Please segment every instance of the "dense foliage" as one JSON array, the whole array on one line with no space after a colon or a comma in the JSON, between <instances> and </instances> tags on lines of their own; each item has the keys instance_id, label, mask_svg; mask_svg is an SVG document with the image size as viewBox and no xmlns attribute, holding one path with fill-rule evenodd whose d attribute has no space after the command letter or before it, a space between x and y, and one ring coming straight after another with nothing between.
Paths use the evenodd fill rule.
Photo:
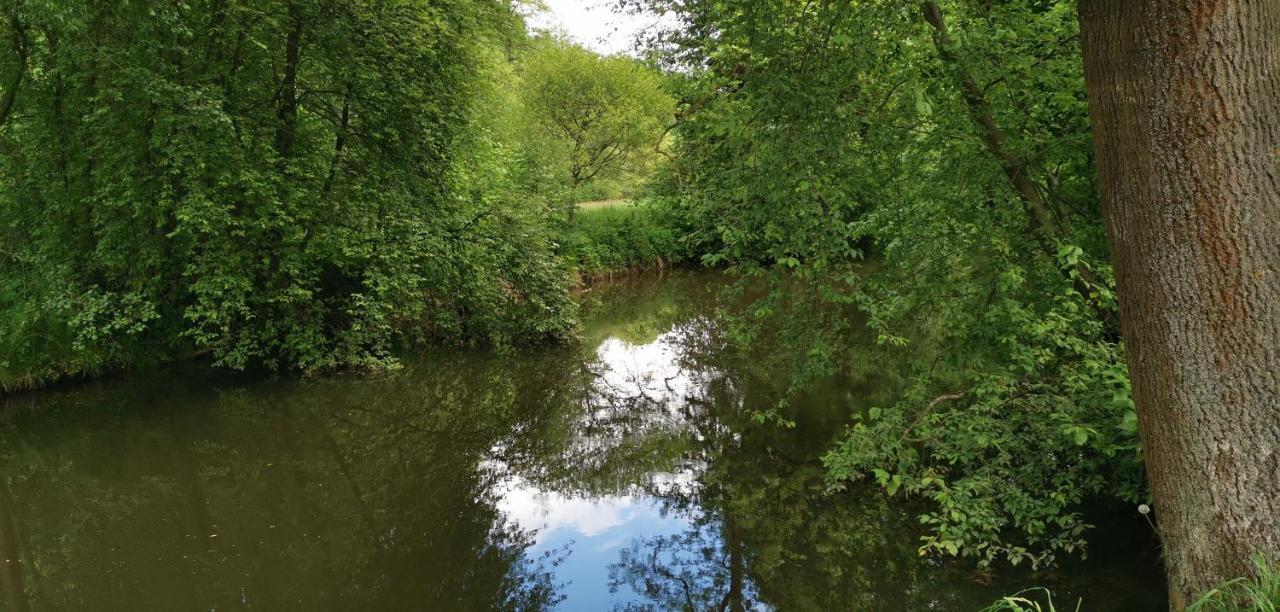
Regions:
<instances>
[{"instance_id":1,"label":"dense foliage","mask_svg":"<svg viewBox=\"0 0 1280 612\"><path fill-rule=\"evenodd\" d=\"M849 480L874 479L891 495L912 494L934 502L919 519L932 528L921 552L971 557L983 566L998 560L1041 564L1086 545L1085 501L1101 496L1135 501L1144 495L1128 378L1112 316L1114 301L1094 174L1073 2L1030 0L991 2L802 2L787 0L647 0L629 3L666 13L681 24L655 41L671 66L685 73L679 140L671 181L695 240L716 250L705 260L775 277L772 291L745 311L738 337L746 342L765 334L788 342L795 390L833 373L878 367L902 372L900 400L864 410L826 459L831 487L843 488ZM862 341L867 326L877 342Z\"/></svg>"},{"instance_id":2,"label":"dense foliage","mask_svg":"<svg viewBox=\"0 0 1280 612\"><path fill-rule=\"evenodd\" d=\"M1141 500L1141 464L1093 172L1074 4L1066 0L801 2L794 0L624 0L674 17L679 26L653 41L668 78L632 59L600 56L561 41L526 36L517 3L488 0L189 2L172 4L7 0L0 26L0 304L0 388L22 387L77 372L209 352L219 365L317 370L390 364L398 344L428 339L506 343L563 337L575 327L570 279L709 253L703 260L768 280L734 327L736 340L782 342L793 396L822 377L891 367L898 398L858 412L842 440L826 455L829 488L862 479L934 502L920 519L932 528L921 551L1037 565L1086 545L1085 502L1097 496ZM582 197L660 170L657 205L573 213ZM666 86L683 97L675 113Z\"/></svg>"},{"instance_id":3,"label":"dense foliage","mask_svg":"<svg viewBox=\"0 0 1280 612\"><path fill-rule=\"evenodd\" d=\"M639 204L599 207L580 211L562 239L563 251L569 264L585 279L621 271L662 267L685 260L688 256L679 239L679 229L672 224L666 210L657 202L646 200Z\"/></svg>"},{"instance_id":4,"label":"dense foliage","mask_svg":"<svg viewBox=\"0 0 1280 612\"><path fill-rule=\"evenodd\" d=\"M652 75L630 60L604 59L562 43L528 40L518 3L489 0L193 2L174 3L7 0L1 20L0 87L0 386L13 390L78 372L208 353L222 366L288 368L309 371L388 364L397 344L424 339L499 342L531 341L563 336L575 326L566 273L547 206L563 206L562 191L540 177L577 163L584 151L549 151L540 113L560 107L555 89L535 97L533 87L564 56L588 67L574 78L588 91L640 88L644 122L605 106L613 132L586 142L588 156L604 145L626 147L590 173L608 172L645 138L656 142L665 99Z\"/></svg>"},{"instance_id":5,"label":"dense foliage","mask_svg":"<svg viewBox=\"0 0 1280 612\"><path fill-rule=\"evenodd\" d=\"M605 194L591 192L591 187L604 183L632 183L649 172L672 120L674 102L664 90L659 74L631 58L620 56L603 57L575 45L553 40L540 40L522 62L521 99L523 103L524 149L531 178L537 179L539 193L560 193L570 217L575 203Z\"/></svg>"}]
</instances>

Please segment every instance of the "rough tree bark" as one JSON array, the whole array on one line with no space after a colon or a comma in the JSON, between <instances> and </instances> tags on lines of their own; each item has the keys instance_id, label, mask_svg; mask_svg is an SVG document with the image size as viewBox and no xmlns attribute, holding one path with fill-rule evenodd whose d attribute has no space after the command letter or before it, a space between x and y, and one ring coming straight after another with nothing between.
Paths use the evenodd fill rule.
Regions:
<instances>
[{"instance_id":1,"label":"rough tree bark","mask_svg":"<svg viewBox=\"0 0 1280 612\"><path fill-rule=\"evenodd\" d=\"M1110 244L1118 278L1122 323L1150 482L1164 548L1172 607L1181 610L1194 595L1221 580L1250 573L1249 556L1257 552L1280 560L1280 167L1280 1L1266 0L1081 0L1079 7L1090 109Z\"/></svg>"}]
</instances>

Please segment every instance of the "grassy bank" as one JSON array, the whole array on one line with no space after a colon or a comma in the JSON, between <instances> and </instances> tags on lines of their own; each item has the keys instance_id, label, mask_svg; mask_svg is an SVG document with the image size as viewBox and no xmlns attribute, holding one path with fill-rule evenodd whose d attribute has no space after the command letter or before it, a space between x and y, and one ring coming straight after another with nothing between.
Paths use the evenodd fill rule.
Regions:
<instances>
[{"instance_id":1,"label":"grassy bank","mask_svg":"<svg viewBox=\"0 0 1280 612\"><path fill-rule=\"evenodd\" d=\"M57 308L41 308L31 301L11 303L0 298L0 382L0 397L40 388L59 381L93 376L122 367L142 366L182 358L139 349L150 343L94 342L76 333L67 313ZM681 234L672 211L649 201L614 200L589 203L580 207L558 239L563 266L576 284L581 285L635 271L654 269L694 260L679 238ZM188 355L190 350L177 350L178 355Z\"/></svg>"},{"instance_id":2,"label":"grassy bank","mask_svg":"<svg viewBox=\"0 0 1280 612\"><path fill-rule=\"evenodd\" d=\"M620 203L612 205L596 205L580 208L568 226L562 239L561 248L568 268L582 283L634 270L663 267L685 260L688 256L683 251L678 232L667 211L651 203Z\"/></svg>"},{"instance_id":3,"label":"grassy bank","mask_svg":"<svg viewBox=\"0 0 1280 612\"><path fill-rule=\"evenodd\" d=\"M0 301L0 398L7 394L32 390L71 376L92 374L102 370L102 356L81 347L67 325L55 315L29 304L13 304Z\"/></svg>"}]
</instances>

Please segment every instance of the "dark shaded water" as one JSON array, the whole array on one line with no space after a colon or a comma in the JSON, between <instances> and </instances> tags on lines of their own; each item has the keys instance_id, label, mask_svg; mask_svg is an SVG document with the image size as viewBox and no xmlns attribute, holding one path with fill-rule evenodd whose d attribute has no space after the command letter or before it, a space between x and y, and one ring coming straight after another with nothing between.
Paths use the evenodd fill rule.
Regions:
<instances>
[{"instance_id":1,"label":"dark shaded water","mask_svg":"<svg viewBox=\"0 0 1280 612\"><path fill-rule=\"evenodd\" d=\"M728 609L831 610L974 610L1030 585L1051 586L1063 610L1082 596L1085 610L1162 610L1164 590L1147 525L1127 518L1102 521L1090 559L1034 576L1022 570L989 574L917 557L918 532L911 509L871 488L827 495L818 458L839 430L845 415L877 394L874 382L835 381L796 406L794 430L753 423L747 412L771 404L777 390L718 342L711 300L722 280L709 273L678 273L635 279L589 293L583 345L512 356L446 353L425 355L394 374L301 381L261 381L190 366L29 396L0 409L0 608L18 610L257 610Z\"/></svg>"}]
</instances>

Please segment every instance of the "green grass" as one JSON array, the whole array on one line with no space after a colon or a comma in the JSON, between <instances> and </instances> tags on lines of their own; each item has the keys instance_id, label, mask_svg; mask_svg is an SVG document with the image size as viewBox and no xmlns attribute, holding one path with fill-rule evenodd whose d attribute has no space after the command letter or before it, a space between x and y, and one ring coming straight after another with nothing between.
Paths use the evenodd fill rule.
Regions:
<instances>
[{"instance_id":1,"label":"green grass","mask_svg":"<svg viewBox=\"0 0 1280 612\"><path fill-rule=\"evenodd\" d=\"M568 266L586 280L635 269L661 267L682 259L681 247L676 230L663 210L643 204L618 204L616 199L612 205L599 204L580 210L566 230L560 245Z\"/></svg>"},{"instance_id":2,"label":"green grass","mask_svg":"<svg viewBox=\"0 0 1280 612\"><path fill-rule=\"evenodd\" d=\"M1256 556L1252 559L1256 569L1255 576L1248 578L1238 578L1226 582L1212 589L1203 595L1188 608L1189 612L1275 612L1280 609L1280 568L1270 563L1262 556Z\"/></svg>"},{"instance_id":3,"label":"green grass","mask_svg":"<svg viewBox=\"0 0 1280 612\"><path fill-rule=\"evenodd\" d=\"M627 199L612 199L608 200L597 200L577 203L577 207L579 211L586 211L607 208L627 207L632 205L632 201Z\"/></svg>"},{"instance_id":4,"label":"green grass","mask_svg":"<svg viewBox=\"0 0 1280 612\"><path fill-rule=\"evenodd\" d=\"M0 396L36 389L64 378L95 372L101 366L98 357L89 351L75 348L69 325L31 303L0 303L3 308L0 312Z\"/></svg>"},{"instance_id":5,"label":"green grass","mask_svg":"<svg viewBox=\"0 0 1280 612\"><path fill-rule=\"evenodd\" d=\"M1237 578L1223 583L1209 590L1187 608L1187 612L1280 612L1280 569L1260 556L1254 556L1253 561L1256 570L1254 576ZM1050 591L1042 588L1033 588L1001 599L986 608L981 612L1057 612ZM1039 594L1043 594L1046 603L1038 602ZM1077 601L1076 612L1080 612L1082 603Z\"/></svg>"},{"instance_id":6,"label":"green grass","mask_svg":"<svg viewBox=\"0 0 1280 612\"><path fill-rule=\"evenodd\" d=\"M981 612L1058 612L1053 600L1052 594L1048 589L1040 588L1032 588L1013 595L1004 597L986 608ZM1082 603L1078 601L1073 611L1080 612ZM1039 601L1039 594L1043 594L1045 600L1043 604Z\"/></svg>"}]
</instances>

